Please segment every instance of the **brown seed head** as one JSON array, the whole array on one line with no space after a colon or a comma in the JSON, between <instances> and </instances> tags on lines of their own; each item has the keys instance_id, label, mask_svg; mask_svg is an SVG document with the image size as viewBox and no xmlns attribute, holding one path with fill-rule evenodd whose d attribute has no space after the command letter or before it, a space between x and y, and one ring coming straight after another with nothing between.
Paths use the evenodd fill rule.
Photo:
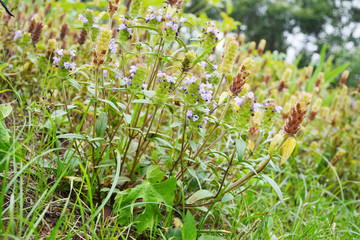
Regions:
<instances>
[{"instance_id":1,"label":"brown seed head","mask_svg":"<svg viewBox=\"0 0 360 240\"><path fill-rule=\"evenodd\" d=\"M285 123L283 128L285 133L289 135L295 136L301 128L301 124L308 110L311 100L312 96L311 94L306 92L302 92L299 97L294 107L290 110L290 114L287 119Z\"/></svg>"}]
</instances>

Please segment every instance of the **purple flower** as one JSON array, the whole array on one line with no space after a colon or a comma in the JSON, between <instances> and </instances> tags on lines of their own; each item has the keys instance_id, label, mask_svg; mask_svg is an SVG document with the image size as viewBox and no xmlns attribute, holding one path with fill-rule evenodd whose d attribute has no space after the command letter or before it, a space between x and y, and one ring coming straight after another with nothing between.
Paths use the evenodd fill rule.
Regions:
<instances>
[{"instance_id":1,"label":"purple flower","mask_svg":"<svg viewBox=\"0 0 360 240\"><path fill-rule=\"evenodd\" d=\"M159 22L163 21L162 20L162 16L161 15L157 15L159 16L156 16L156 20Z\"/></svg>"},{"instance_id":2,"label":"purple flower","mask_svg":"<svg viewBox=\"0 0 360 240\"><path fill-rule=\"evenodd\" d=\"M162 78L165 76L166 76L166 74L159 70L157 76L157 77Z\"/></svg>"},{"instance_id":3,"label":"purple flower","mask_svg":"<svg viewBox=\"0 0 360 240\"><path fill-rule=\"evenodd\" d=\"M70 53L71 56L75 57L76 55L76 50L71 50Z\"/></svg>"},{"instance_id":4,"label":"purple flower","mask_svg":"<svg viewBox=\"0 0 360 240\"><path fill-rule=\"evenodd\" d=\"M186 18L182 17L181 17L179 21L180 23L184 23L186 20Z\"/></svg>"},{"instance_id":5,"label":"purple flower","mask_svg":"<svg viewBox=\"0 0 360 240\"><path fill-rule=\"evenodd\" d=\"M137 66L133 65L131 66L130 67L130 73L135 73L137 70Z\"/></svg>"},{"instance_id":6,"label":"purple flower","mask_svg":"<svg viewBox=\"0 0 360 240\"><path fill-rule=\"evenodd\" d=\"M178 24L173 24L172 28L171 26L172 30L176 31L177 29L178 31L179 25Z\"/></svg>"},{"instance_id":7,"label":"purple flower","mask_svg":"<svg viewBox=\"0 0 360 240\"><path fill-rule=\"evenodd\" d=\"M149 19L151 20L155 19L155 15L154 14L150 14Z\"/></svg>"},{"instance_id":8,"label":"purple flower","mask_svg":"<svg viewBox=\"0 0 360 240\"><path fill-rule=\"evenodd\" d=\"M70 68L70 64L72 63L66 62L64 64L65 69L69 69Z\"/></svg>"},{"instance_id":9,"label":"purple flower","mask_svg":"<svg viewBox=\"0 0 360 240\"><path fill-rule=\"evenodd\" d=\"M253 99L254 97L254 93L251 91L247 93L246 96L248 98Z\"/></svg>"},{"instance_id":10,"label":"purple flower","mask_svg":"<svg viewBox=\"0 0 360 240\"><path fill-rule=\"evenodd\" d=\"M107 70L103 70L103 77L106 78L108 74Z\"/></svg>"},{"instance_id":11,"label":"purple flower","mask_svg":"<svg viewBox=\"0 0 360 240\"><path fill-rule=\"evenodd\" d=\"M84 24L88 23L88 20L83 14L79 14L79 15L78 19L81 20L82 23Z\"/></svg>"},{"instance_id":12,"label":"purple flower","mask_svg":"<svg viewBox=\"0 0 360 240\"><path fill-rule=\"evenodd\" d=\"M53 59L53 63L55 64L59 64L60 60L58 57L55 56L51 59Z\"/></svg>"},{"instance_id":13,"label":"purple flower","mask_svg":"<svg viewBox=\"0 0 360 240\"><path fill-rule=\"evenodd\" d=\"M14 36L13 39L15 41L19 38L23 36L22 32L23 31L19 30L17 31L16 31Z\"/></svg>"},{"instance_id":14,"label":"purple flower","mask_svg":"<svg viewBox=\"0 0 360 240\"><path fill-rule=\"evenodd\" d=\"M282 109L282 107L280 106L276 106L275 109L276 112L280 113Z\"/></svg>"},{"instance_id":15,"label":"purple flower","mask_svg":"<svg viewBox=\"0 0 360 240\"><path fill-rule=\"evenodd\" d=\"M253 106L254 110L257 111L261 108L261 104L259 103L255 103Z\"/></svg>"},{"instance_id":16,"label":"purple flower","mask_svg":"<svg viewBox=\"0 0 360 240\"><path fill-rule=\"evenodd\" d=\"M121 24L119 27L120 30L125 30L127 28L125 24Z\"/></svg>"},{"instance_id":17,"label":"purple flower","mask_svg":"<svg viewBox=\"0 0 360 240\"><path fill-rule=\"evenodd\" d=\"M112 54L115 54L117 51L117 44L115 42L115 38L112 38L110 42L110 44L109 49L110 49Z\"/></svg>"},{"instance_id":18,"label":"purple flower","mask_svg":"<svg viewBox=\"0 0 360 240\"><path fill-rule=\"evenodd\" d=\"M243 99L238 97L236 97L234 98L235 102L235 105L240 106L244 105L243 104Z\"/></svg>"},{"instance_id":19,"label":"purple flower","mask_svg":"<svg viewBox=\"0 0 360 240\"><path fill-rule=\"evenodd\" d=\"M193 117L193 112L190 110L188 110L187 114L187 118L190 119Z\"/></svg>"},{"instance_id":20,"label":"purple flower","mask_svg":"<svg viewBox=\"0 0 360 240\"><path fill-rule=\"evenodd\" d=\"M192 120L195 122L199 120L199 116L197 115L193 115Z\"/></svg>"},{"instance_id":21,"label":"purple flower","mask_svg":"<svg viewBox=\"0 0 360 240\"><path fill-rule=\"evenodd\" d=\"M63 55L64 50L62 49L56 49L56 52L61 58Z\"/></svg>"}]
</instances>

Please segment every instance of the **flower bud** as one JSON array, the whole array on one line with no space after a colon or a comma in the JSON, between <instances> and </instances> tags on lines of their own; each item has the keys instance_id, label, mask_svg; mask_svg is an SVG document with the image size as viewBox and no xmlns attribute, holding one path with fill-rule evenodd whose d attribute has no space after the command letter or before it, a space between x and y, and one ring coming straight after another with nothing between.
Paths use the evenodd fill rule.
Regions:
<instances>
[{"instance_id":1,"label":"flower bud","mask_svg":"<svg viewBox=\"0 0 360 240\"><path fill-rule=\"evenodd\" d=\"M330 108L328 107L324 107L321 109L321 113L320 116L321 114L321 119L323 120L327 120L329 116L330 110Z\"/></svg>"},{"instance_id":2,"label":"flower bud","mask_svg":"<svg viewBox=\"0 0 360 240\"><path fill-rule=\"evenodd\" d=\"M48 42L48 50L49 52L53 52L57 47L57 43L55 39L49 39Z\"/></svg>"},{"instance_id":3,"label":"flower bud","mask_svg":"<svg viewBox=\"0 0 360 240\"><path fill-rule=\"evenodd\" d=\"M228 74L232 72L232 71L236 56L238 52L238 44L233 37L229 38L226 44L226 48L224 54L222 63L219 68L219 70L221 73Z\"/></svg>"},{"instance_id":4,"label":"flower bud","mask_svg":"<svg viewBox=\"0 0 360 240\"><path fill-rule=\"evenodd\" d=\"M253 41L249 43L248 49L248 53L249 55L252 54L252 53L256 46L256 42L254 41Z\"/></svg>"},{"instance_id":5,"label":"flower bud","mask_svg":"<svg viewBox=\"0 0 360 240\"><path fill-rule=\"evenodd\" d=\"M315 112L318 112L320 109L321 105L323 101L321 98L317 98L314 103L311 110Z\"/></svg>"},{"instance_id":6,"label":"flower bud","mask_svg":"<svg viewBox=\"0 0 360 240\"><path fill-rule=\"evenodd\" d=\"M192 50L188 52L185 55L185 57L182 63L182 68L180 69L184 72L188 72L190 69L194 60L196 59L196 54L194 50Z\"/></svg>"},{"instance_id":7,"label":"flower bud","mask_svg":"<svg viewBox=\"0 0 360 240\"><path fill-rule=\"evenodd\" d=\"M246 34L240 34L239 38L238 39L239 46L240 44L241 46L244 42L246 36L244 35Z\"/></svg>"},{"instance_id":8,"label":"flower bud","mask_svg":"<svg viewBox=\"0 0 360 240\"><path fill-rule=\"evenodd\" d=\"M258 45L257 51L258 49L258 55L261 55L262 54L264 50L266 45L266 41L265 39L261 39Z\"/></svg>"},{"instance_id":9,"label":"flower bud","mask_svg":"<svg viewBox=\"0 0 360 240\"><path fill-rule=\"evenodd\" d=\"M336 164L342 157L345 153L345 150L341 148L338 150L337 151L334 157L332 158L331 163L332 166L335 166Z\"/></svg>"},{"instance_id":10,"label":"flower bud","mask_svg":"<svg viewBox=\"0 0 360 240\"><path fill-rule=\"evenodd\" d=\"M349 76L349 72L350 74L349 70L346 70L342 73L339 84L342 85L344 85L346 82Z\"/></svg>"},{"instance_id":11,"label":"flower bud","mask_svg":"<svg viewBox=\"0 0 360 240\"><path fill-rule=\"evenodd\" d=\"M306 69L305 76L305 80L309 79L313 71L313 66L308 66Z\"/></svg>"},{"instance_id":12,"label":"flower bud","mask_svg":"<svg viewBox=\"0 0 360 240\"><path fill-rule=\"evenodd\" d=\"M320 72L317 77L316 84L315 82L315 87L321 87L322 83L323 85L324 79L324 73L322 72Z\"/></svg>"}]
</instances>

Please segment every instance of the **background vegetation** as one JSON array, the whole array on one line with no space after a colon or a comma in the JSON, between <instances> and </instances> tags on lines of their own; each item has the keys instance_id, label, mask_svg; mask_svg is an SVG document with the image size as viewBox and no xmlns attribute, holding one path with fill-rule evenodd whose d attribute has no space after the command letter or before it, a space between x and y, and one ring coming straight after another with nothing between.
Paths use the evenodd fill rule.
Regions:
<instances>
[{"instance_id":1,"label":"background vegetation","mask_svg":"<svg viewBox=\"0 0 360 240\"><path fill-rule=\"evenodd\" d=\"M336 19L343 18L355 29L358 19L349 13L359 11L348 2L316 1L312 2L236 1L121 1L23 1L5 2L14 14L15 19L0 10L0 214L0 236L5 239L198 239L206 240L233 239L358 239L360 235L360 150L360 103L356 60L358 51L349 52L346 42L357 46L355 34L344 36L345 22L335 24ZM286 34L297 28L309 37L317 36L317 57L311 61L306 52L291 63L286 62ZM328 35L324 29L331 24L336 31Z\"/></svg>"}]
</instances>

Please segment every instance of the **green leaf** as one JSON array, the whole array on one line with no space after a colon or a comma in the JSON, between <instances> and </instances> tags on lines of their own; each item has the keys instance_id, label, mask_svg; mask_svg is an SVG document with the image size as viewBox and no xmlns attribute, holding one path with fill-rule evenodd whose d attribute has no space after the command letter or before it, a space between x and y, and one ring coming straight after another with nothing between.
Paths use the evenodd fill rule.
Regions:
<instances>
[{"instance_id":1,"label":"green leaf","mask_svg":"<svg viewBox=\"0 0 360 240\"><path fill-rule=\"evenodd\" d=\"M153 102L151 100L147 99L136 99L132 101L132 103L136 103L147 104L153 104Z\"/></svg>"},{"instance_id":2,"label":"green leaf","mask_svg":"<svg viewBox=\"0 0 360 240\"><path fill-rule=\"evenodd\" d=\"M143 232L148 228L152 229L155 224L160 221L163 217L159 209L159 203L164 203L168 211L173 204L173 202L175 195L176 179L172 177L161 183L154 184L146 181L139 185L131 189L128 189L118 194L115 198L114 212L118 215L117 221L123 225L128 224L130 219L128 219L134 216L132 210L134 206L145 206L145 210L140 214L138 216L135 220L138 224L137 229L139 233ZM134 202L138 199L142 199L142 202L136 203Z\"/></svg>"},{"instance_id":3,"label":"green leaf","mask_svg":"<svg viewBox=\"0 0 360 240\"><path fill-rule=\"evenodd\" d=\"M266 182L268 182L275 191L276 192L278 196L282 203L283 202L283 199L284 201L282 193L279 187L273 179L264 174L262 174L262 176Z\"/></svg>"},{"instance_id":4,"label":"green leaf","mask_svg":"<svg viewBox=\"0 0 360 240\"><path fill-rule=\"evenodd\" d=\"M54 119L59 118L67 114L67 112L62 110L56 110L51 114L51 118Z\"/></svg>"},{"instance_id":5,"label":"green leaf","mask_svg":"<svg viewBox=\"0 0 360 240\"><path fill-rule=\"evenodd\" d=\"M107 103L114 109L119 112L120 112L119 108L112 102L108 100L104 99L98 99L101 101Z\"/></svg>"},{"instance_id":6,"label":"green leaf","mask_svg":"<svg viewBox=\"0 0 360 240\"><path fill-rule=\"evenodd\" d=\"M145 90L143 91L144 95L148 98L152 98L155 94L155 91L151 90Z\"/></svg>"},{"instance_id":7,"label":"green leaf","mask_svg":"<svg viewBox=\"0 0 360 240\"><path fill-rule=\"evenodd\" d=\"M170 126L170 128L174 128L182 125L182 121L174 121Z\"/></svg>"},{"instance_id":8,"label":"green leaf","mask_svg":"<svg viewBox=\"0 0 360 240\"><path fill-rule=\"evenodd\" d=\"M211 51L212 51L213 48L217 46L216 45L222 41L223 39L223 38L221 39L217 42L204 51L199 57L194 60L192 67L194 67L198 62L202 60L203 57Z\"/></svg>"},{"instance_id":9,"label":"green leaf","mask_svg":"<svg viewBox=\"0 0 360 240\"><path fill-rule=\"evenodd\" d=\"M60 138L73 139L86 139L83 135L77 134L62 134L60 135L56 138Z\"/></svg>"},{"instance_id":10,"label":"green leaf","mask_svg":"<svg viewBox=\"0 0 360 240\"><path fill-rule=\"evenodd\" d=\"M225 240L224 238L216 236L210 235L203 235L198 239L201 240Z\"/></svg>"},{"instance_id":11,"label":"green leaf","mask_svg":"<svg viewBox=\"0 0 360 240\"><path fill-rule=\"evenodd\" d=\"M236 146L238 157L237 155L238 161L241 161L246 148L246 144L244 140L240 137L240 139L236 139Z\"/></svg>"},{"instance_id":12,"label":"green leaf","mask_svg":"<svg viewBox=\"0 0 360 240\"><path fill-rule=\"evenodd\" d=\"M9 116L12 111L12 108L9 102L8 104L6 104L0 105L0 120L2 120L7 117Z\"/></svg>"},{"instance_id":13,"label":"green leaf","mask_svg":"<svg viewBox=\"0 0 360 240\"><path fill-rule=\"evenodd\" d=\"M322 71L324 62L325 62L325 58L327 46L327 44L324 44L321 50L320 54L320 58L319 63L314 73L308 81L306 85L305 90L308 92L310 92L312 88L315 83L319 73Z\"/></svg>"},{"instance_id":14,"label":"green leaf","mask_svg":"<svg viewBox=\"0 0 360 240\"><path fill-rule=\"evenodd\" d=\"M152 165L148 167L146 175L147 180L152 183L155 183L162 180L164 176L164 172L160 170L160 166L159 166Z\"/></svg>"},{"instance_id":15,"label":"green leaf","mask_svg":"<svg viewBox=\"0 0 360 240\"><path fill-rule=\"evenodd\" d=\"M182 232L182 239L191 240L196 240L197 234L197 230L195 221L190 211L187 211L184 221L184 225L181 232Z\"/></svg>"},{"instance_id":16,"label":"green leaf","mask_svg":"<svg viewBox=\"0 0 360 240\"><path fill-rule=\"evenodd\" d=\"M102 137L107 127L108 122L107 119L107 115L104 111L98 118L96 122L95 129L96 134L98 137Z\"/></svg>"},{"instance_id":17,"label":"green leaf","mask_svg":"<svg viewBox=\"0 0 360 240\"><path fill-rule=\"evenodd\" d=\"M75 79L71 78L68 78L70 79L66 79L71 83L72 86L79 90L81 90L81 86Z\"/></svg>"},{"instance_id":18,"label":"green leaf","mask_svg":"<svg viewBox=\"0 0 360 240\"><path fill-rule=\"evenodd\" d=\"M203 199L210 198L208 197L213 197L214 195L210 191L206 190L198 190L198 191L194 193L191 197L189 197L186 201L187 204L192 204Z\"/></svg>"},{"instance_id":19,"label":"green leaf","mask_svg":"<svg viewBox=\"0 0 360 240\"><path fill-rule=\"evenodd\" d=\"M132 119L131 115L124 113L124 119L126 123L126 124L130 124Z\"/></svg>"},{"instance_id":20,"label":"green leaf","mask_svg":"<svg viewBox=\"0 0 360 240\"><path fill-rule=\"evenodd\" d=\"M0 121L0 142L5 143L9 143L10 136L7 128L4 122L2 121Z\"/></svg>"}]
</instances>

